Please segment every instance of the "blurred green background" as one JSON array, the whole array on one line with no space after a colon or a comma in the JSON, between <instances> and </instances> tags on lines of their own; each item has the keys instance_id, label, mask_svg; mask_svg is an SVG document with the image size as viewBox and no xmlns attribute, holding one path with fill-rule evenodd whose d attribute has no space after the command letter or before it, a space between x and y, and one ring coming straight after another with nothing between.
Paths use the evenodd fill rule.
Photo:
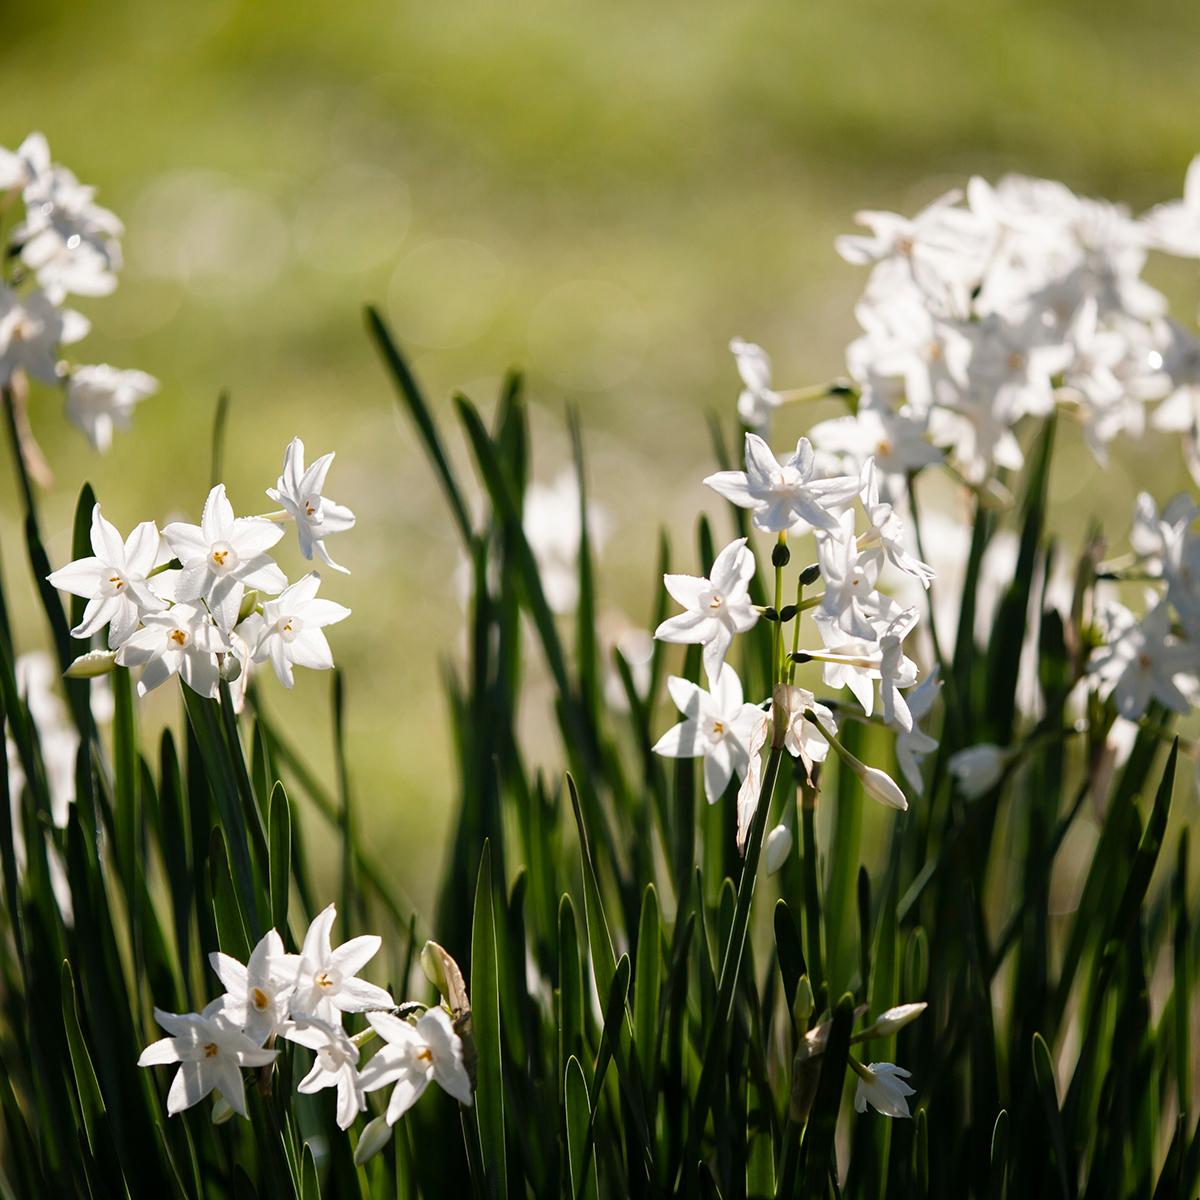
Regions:
<instances>
[{"instance_id":1,"label":"blurred green background","mask_svg":"<svg viewBox=\"0 0 1200 1200\"><path fill-rule=\"evenodd\" d=\"M111 0L104 4L4 5L2 144L13 148L31 128L126 221L126 267L116 296L82 304L95 330L71 357L152 371L163 383L107 457L94 457L47 390L34 392L33 424L59 479L44 508L53 559L68 558L70 509L85 477L122 529L145 517L195 519L208 486L210 420L220 387L234 395L225 477L239 512L264 511L288 439L299 432L312 454L337 449L328 493L357 511L360 526L331 546L353 576L326 575L326 593L356 610L331 638L347 677L353 782L372 843L421 901L429 898L454 787L440 664L461 651L456 542L440 496L362 330L362 303L381 303L440 412L457 387L488 408L506 366L526 367L535 404L536 476L549 482L569 460L561 420L566 402L578 404L589 434L594 492L615 517L601 584L609 607L644 625L653 599L653 545L664 523L689 561L696 508L716 509L698 482L710 463L705 411L731 416L738 385L725 345L734 334L762 342L784 387L838 375L863 274L837 260L831 243L860 207L913 208L973 173L1042 173L1140 208L1179 194L1185 165L1200 146L1196 57L1200 5L919 0L915 2L680 4L301 4ZM1153 478L1160 498L1185 481L1176 449L1159 436L1120 454L1106 475L1082 453L1072 430L1056 484L1056 517L1070 535L1099 507L1122 538L1135 481ZM307 673L290 696L270 685L266 700L329 778L328 679ZM23 648L43 641L26 572L10 468L0 494L0 545ZM1193 313L1194 276L1150 274ZM153 720L177 719L177 698L163 694L147 709ZM531 728L543 717L535 687L528 701Z\"/></svg>"}]
</instances>

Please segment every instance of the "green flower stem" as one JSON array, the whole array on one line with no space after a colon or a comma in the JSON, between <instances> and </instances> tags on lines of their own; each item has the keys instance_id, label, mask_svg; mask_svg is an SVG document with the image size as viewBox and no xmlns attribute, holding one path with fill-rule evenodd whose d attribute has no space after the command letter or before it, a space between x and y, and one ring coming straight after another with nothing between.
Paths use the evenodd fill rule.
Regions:
<instances>
[{"instance_id":1,"label":"green flower stem","mask_svg":"<svg viewBox=\"0 0 1200 1200\"><path fill-rule=\"evenodd\" d=\"M716 1007L706 1043L702 1069L691 1116L688 1149L682 1160L684 1164L695 1163L701 1135L705 1125L716 1083L725 1066L724 1041L729 1028L736 984L740 974L747 937L749 919L769 807L783 754L782 747L772 747L761 784L757 808L752 819L738 891L733 923L721 964Z\"/></svg>"},{"instance_id":2,"label":"green flower stem","mask_svg":"<svg viewBox=\"0 0 1200 1200\"><path fill-rule=\"evenodd\" d=\"M774 623L773 638L773 647L774 683L784 682L783 632L781 621L777 619ZM783 565L775 565L775 596L774 605L776 613L781 613L783 605L782 601L783 589ZM786 532L780 532L778 536L778 545L786 546Z\"/></svg>"},{"instance_id":3,"label":"green flower stem","mask_svg":"<svg viewBox=\"0 0 1200 1200\"><path fill-rule=\"evenodd\" d=\"M818 790L806 781L800 785L800 798L802 837L802 857L804 893L803 902L806 933L805 959L818 1013L826 1006L822 945L822 929L815 832L815 812Z\"/></svg>"}]
</instances>

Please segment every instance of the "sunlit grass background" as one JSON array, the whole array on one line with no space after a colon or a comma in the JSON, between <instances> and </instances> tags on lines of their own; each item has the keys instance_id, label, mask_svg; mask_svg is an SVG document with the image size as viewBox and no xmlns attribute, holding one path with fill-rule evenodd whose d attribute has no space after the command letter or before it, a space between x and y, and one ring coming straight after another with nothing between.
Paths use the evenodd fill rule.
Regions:
<instances>
[{"instance_id":1,"label":"sunlit grass background","mask_svg":"<svg viewBox=\"0 0 1200 1200\"><path fill-rule=\"evenodd\" d=\"M440 496L361 328L362 303L382 305L437 406L459 388L487 407L510 363L526 367L537 408L535 476L550 481L569 460L560 416L575 403L588 430L594 494L614 515L601 584L606 604L638 626L647 623L658 525L673 527L680 555L690 560L692 528L710 458L705 411L731 416L737 383L725 345L733 334L762 342L784 387L839 375L862 275L836 259L831 242L860 207L913 208L973 173L1042 173L1139 208L1179 193L1185 164L1199 148L1195 59L1200 9L1191 3L896 3L680 5L522 3L292 5L114 0L99 6L58 3L6 7L0 50L4 93L0 143L12 147L33 127L127 224L126 267L116 296L84 305L96 327L75 358L151 370L164 385L105 459L95 458L47 391L35 393L33 422L59 480L45 502L49 549L57 562L68 557L70 510L86 477L117 525L196 514L209 484L209 431L218 389L233 392L225 477L239 512L263 511L287 441L298 432L313 453L338 450L329 493L358 512L359 528L332 548L354 575L327 578L326 591L356 611L331 639L347 677L353 784L376 850L427 901L454 789L440 663L458 654L462 622L454 580L457 552ZM1069 540L1098 509L1121 539L1136 486L1164 497L1185 483L1176 447L1156 436L1100 471L1070 432L1055 482L1055 520ZM289 698L271 683L265 699L327 771L327 679L307 673ZM0 494L0 543L22 647L40 643L9 469ZM1200 291L1191 272L1150 271L1190 318ZM794 436L824 409L788 416L779 436ZM173 695L155 702L157 720L175 716Z\"/></svg>"}]
</instances>

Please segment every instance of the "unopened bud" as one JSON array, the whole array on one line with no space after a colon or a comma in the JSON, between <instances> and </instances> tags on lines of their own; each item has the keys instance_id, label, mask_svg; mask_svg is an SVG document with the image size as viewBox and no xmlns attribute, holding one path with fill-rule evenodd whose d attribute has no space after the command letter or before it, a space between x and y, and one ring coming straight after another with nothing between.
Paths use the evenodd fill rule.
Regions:
<instances>
[{"instance_id":1,"label":"unopened bud","mask_svg":"<svg viewBox=\"0 0 1200 1200\"><path fill-rule=\"evenodd\" d=\"M793 1015L799 1027L804 1028L812 1014L815 1004L814 997L809 977L806 973L800 977L793 1006Z\"/></svg>"},{"instance_id":2,"label":"unopened bud","mask_svg":"<svg viewBox=\"0 0 1200 1200\"><path fill-rule=\"evenodd\" d=\"M761 614L764 620L775 622L780 619L778 611L772 606L768 606L763 609L762 614Z\"/></svg>"},{"instance_id":3,"label":"unopened bud","mask_svg":"<svg viewBox=\"0 0 1200 1200\"><path fill-rule=\"evenodd\" d=\"M386 1146L392 1136L393 1128L387 1121L386 1116L377 1116L364 1126L354 1151L354 1162L356 1166L361 1166Z\"/></svg>"},{"instance_id":4,"label":"unopened bud","mask_svg":"<svg viewBox=\"0 0 1200 1200\"><path fill-rule=\"evenodd\" d=\"M82 679L88 679L98 677L112 672L115 667L115 651L99 650L92 650L78 657L69 665L64 674L67 678Z\"/></svg>"},{"instance_id":5,"label":"unopened bud","mask_svg":"<svg viewBox=\"0 0 1200 1200\"><path fill-rule=\"evenodd\" d=\"M819 578L821 573L819 564L815 563L805 568L801 574L799 580L800 584L805 587L810 586Z\"/></svg>"},{"instance_id":6,"label":"unopened bud","mask_svg":"<svg viewBox=\"0 0 1200 1200\"><path fill-rule=\"evenodd\" d=\"M780 613L780 621L784 623L790 622L795 617L798 610L796 605L791 604L784 607Z\"/></svg>"},{"instance_id":7,"label":"unopened bud","mask_svg":"<svg viewBox=\"0 0 1200 1200\"><path fill-rule=\"evenodd\" d=\"M888 807L901 811L906 811L908 806L903 791L887 773L861 763L861 770L856 772L866 793L872 798Z\"/></svg>"},{"instance_id":8,"label":"unopened bud","mask_svg":"<svg viewBox=\"0 0 1200 1200\"><path fill-rule=\"evenodd\" d=\"M786 543L778 542L773 548L771 557L772 565L777 568L782 568L789 564L791 556L790 551Z\"/></svg>"},{"instance_id":9,"label":"unopened bud","mask_svg":"<svg viewBox=\"0 0 1200 1200\"><path fill-rule=\"evenodd\" d=\"M779 871L786 861L791 851L793 843L793 836L791 830L785 825L779 825L770 831L765 841L763 853L766 870L768 874L773 874Z\"/></svg>"},{"instance_id":10,"label":"unopened bud","mask_svg":"<svg viewBox=\"0 0 1200 1200\"><path fill-rule=\"evenodd\" d=\"M211 1118L213 1125L219 1125L225 1123L234 1115L234 1111L228 1102L219 1092L215 1092Z\"/></svg>"},{"instance_id":11,"label":"unopened bud","mask_svg":"<svg viewBox=\"0 0 1200 1200\"><path fill-rule=\"evenodd\" d=\"M895 1006L880 1014L876 1021L859 1035L859 1039L864 1039L891 1036L923 1013L928 1005L924 1002L920 1002Z\"/></svg>"}]
</instances>

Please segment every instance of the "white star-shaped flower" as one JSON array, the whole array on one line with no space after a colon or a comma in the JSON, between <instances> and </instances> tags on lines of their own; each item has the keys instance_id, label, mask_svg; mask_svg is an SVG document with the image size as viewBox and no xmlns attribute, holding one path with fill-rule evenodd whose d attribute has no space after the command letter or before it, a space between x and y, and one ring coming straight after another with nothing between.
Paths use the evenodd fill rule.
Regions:
<instances>
[{"instance_id":1,"label":"white star-shaped flower","mask_svg":"<svg viewBox=\"0 0 1200 1200\"><path fill-rule=\"evenodd\" d=\"M283 469L274 488L267 489L267 495L282 507L295 523L301 552L310 561L315 554L326 565L339 572L349 574L348 569L334 562L325 548L324 538L354 527L355 517L351 510L325 497L322 493L327 475L335 456L332 452L323 455L306 468L304 462L304 444L298 436L286 448Z\"/></svg>"}]
</instances>

